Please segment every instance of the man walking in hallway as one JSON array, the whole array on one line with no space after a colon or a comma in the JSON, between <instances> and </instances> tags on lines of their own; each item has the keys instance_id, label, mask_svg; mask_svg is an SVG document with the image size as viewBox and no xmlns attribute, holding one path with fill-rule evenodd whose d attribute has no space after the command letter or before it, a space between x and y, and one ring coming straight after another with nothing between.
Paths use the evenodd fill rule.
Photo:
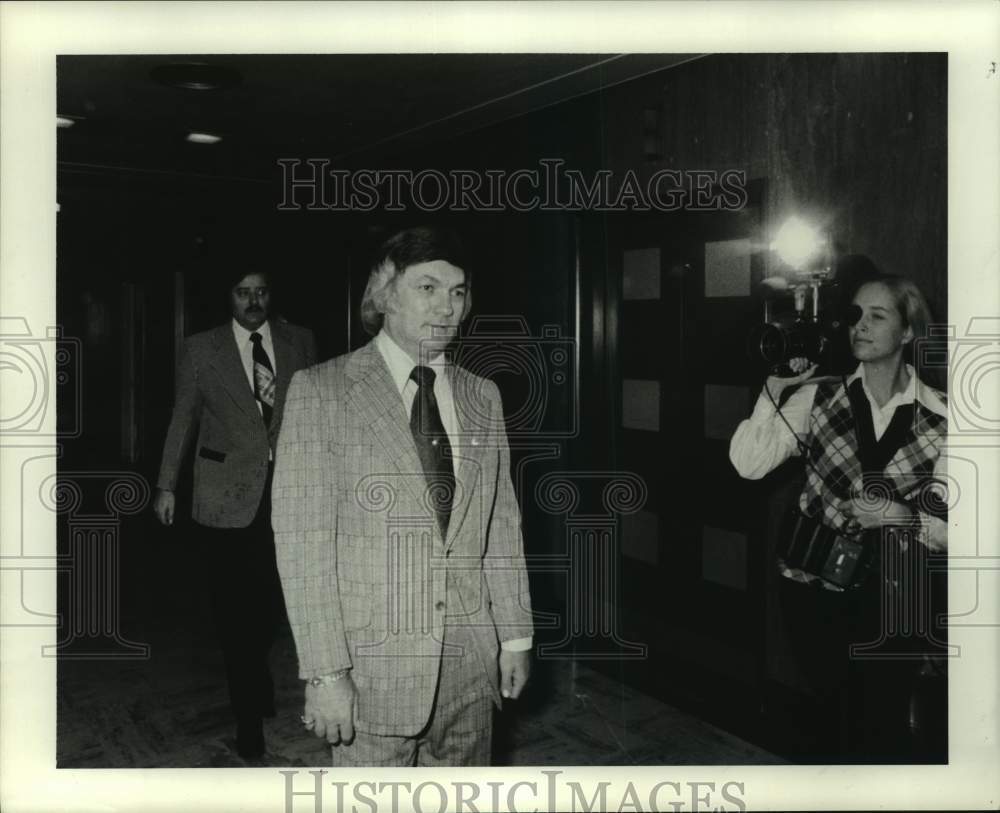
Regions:
<instances>
[{"instance_id":1,"label":"man walking in hallway","mask_svg":"<svg viewBox=\"0 0 1000 813\"><path fill-rule=\"evenodd\" d=\"M489 765L493 705L518 696L529 675L532 630L527 575L499 391L493 383L450 363L445 351L470 308L471 282L461 248L452 233L426 227L401 231L385 243L375 261L361 307L363 324L374 339L358 350L296 374L291 385L278 450L273 497L273 512L278 563L305 691L304 726L332 744L334 766Z\"/></svg>"},{"instance_id":2,"label":"man walking in hallway","mask_svg":"<svg viewBox=\"0 0 1000 813\"><path fill-rule=\"evenodd\" d=\"M262 718L274 715L274 690L266 658L283 613L281 592L276 569L270 513L270 489L276 444L289 382L295 372L315 362L315 344L311 331L272 319L270 275L264 271L236 271L230 279L229 301L232 318L220 326L187 338L177 369L175 403L166 438L154 502L154 513L164 525L173 525L178 472L197 430L191 516L200 529L200 544L227 675L230 700L237 723L236 749L240 756L252 760L265 754Z\"/></svg>"}]
</instances>

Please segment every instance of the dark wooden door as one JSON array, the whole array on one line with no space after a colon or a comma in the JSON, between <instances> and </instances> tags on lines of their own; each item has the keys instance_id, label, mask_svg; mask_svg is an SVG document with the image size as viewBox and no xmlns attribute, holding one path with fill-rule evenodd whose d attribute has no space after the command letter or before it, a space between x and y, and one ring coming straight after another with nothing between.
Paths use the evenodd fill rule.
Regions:
<instances>
[{"instance_id":1,"label":"dark wooden door","mask_svg":"<svg viewBox=\"0 0 1000 813\"><path fill-rule=\"evenodd\" d=\"M729 439L738 422L749 414L760 370L747 355L747 338L761 315L753 290L763 275L761 189L760 182L749 185L749 205L738 211L631 214L607 218L609 293L606 304L611 362L607 378L619 401L611 438L615 467L641 476L649 491L645 509L622 519L621 552L623 633L627 639L648 643L649 657L645 667L636 667L638 678L676 698L678 692L709 703L741 696L752 707L764 677L766 555L763 542L764 501L758 487L739 478L728 460ZM679 667L673 680L663 680L663 668Z\"/></svg>"}]
</instances>

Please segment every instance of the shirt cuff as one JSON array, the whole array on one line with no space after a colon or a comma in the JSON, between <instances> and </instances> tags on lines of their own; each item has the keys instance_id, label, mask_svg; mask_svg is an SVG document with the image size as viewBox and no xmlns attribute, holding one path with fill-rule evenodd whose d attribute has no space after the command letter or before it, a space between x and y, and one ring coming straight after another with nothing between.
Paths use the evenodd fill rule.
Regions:
<instances>
[{"instance_id":1,"label":"shirt cuff","mask_svg":"<svg viewBox=\"0 0 1000 813\"><path fill-rule=\"evenodd\" d=\"M533 643L532 635L527 637L514 639L501 642L501 649L507 651L513 651L517 652L531 650Z\"/></svg>"}]
</instances>

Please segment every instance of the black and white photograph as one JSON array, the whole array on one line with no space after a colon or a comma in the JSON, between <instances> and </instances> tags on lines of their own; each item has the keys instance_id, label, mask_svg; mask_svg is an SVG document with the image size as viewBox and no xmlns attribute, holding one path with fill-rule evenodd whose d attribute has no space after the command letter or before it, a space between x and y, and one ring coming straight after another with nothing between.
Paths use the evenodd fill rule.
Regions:
<instances>
[{"instance_id":1,"label":"black and white photograph","mask_svg":"<svg viewBox=\"0 0 1000 813\"><path fill-rule=\"evenodd\" d=\"M945 25L939 8L919 5L909 28L899 4L692 3L577 5L259 3L3 4L3 187L0 453L3 457L4 809L541 810L975 809L996 804L997 610L996 490L1000 416L997 185L1000 180L997 6L969 2Z\"/></svg>"}]
</instances>

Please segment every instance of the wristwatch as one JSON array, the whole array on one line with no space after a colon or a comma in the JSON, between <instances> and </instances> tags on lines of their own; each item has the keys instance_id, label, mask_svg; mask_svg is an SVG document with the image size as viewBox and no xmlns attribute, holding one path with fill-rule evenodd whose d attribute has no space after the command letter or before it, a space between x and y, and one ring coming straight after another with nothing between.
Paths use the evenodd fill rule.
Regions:
<instances>
[{"instance_id":1,"label":"wristwatch","mask_svg":"<svg viewBox=\"0 0 1000 813\"><path fill-rule=\"evenodd\" d=\"M315 677L307 680L308 684L314 687L318 687L327 685L337 681L347 676L350 670L348 669L343 669L329 674Z\"/></svg>"}]
</instances>

